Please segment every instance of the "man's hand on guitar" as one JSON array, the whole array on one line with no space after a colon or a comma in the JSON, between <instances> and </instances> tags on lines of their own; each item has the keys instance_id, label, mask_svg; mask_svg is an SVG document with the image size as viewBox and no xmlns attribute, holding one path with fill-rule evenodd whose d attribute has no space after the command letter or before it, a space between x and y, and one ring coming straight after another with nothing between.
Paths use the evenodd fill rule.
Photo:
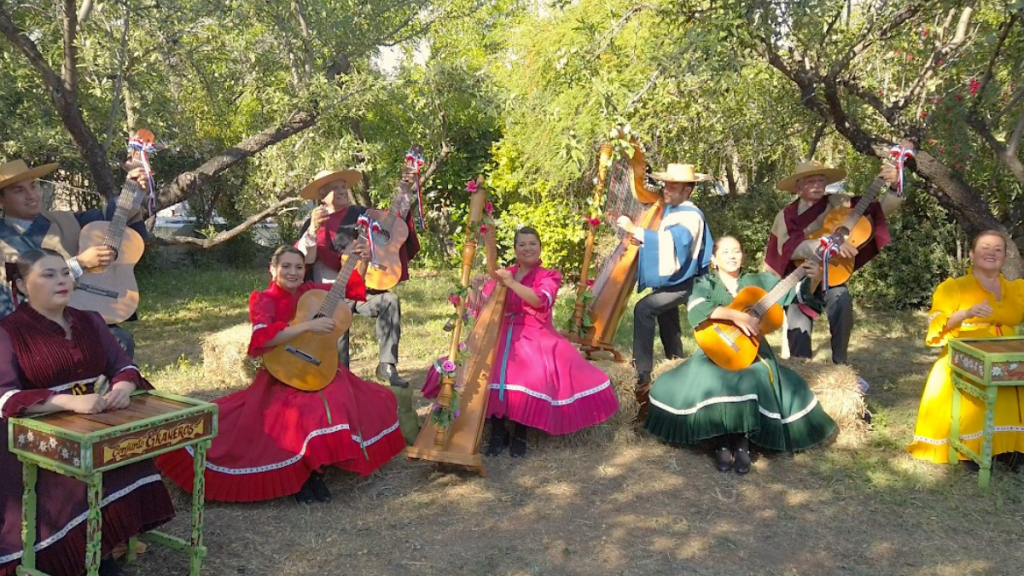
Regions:
<instances>
[{"instance_id":1,"label":"man's hand on guitar","mask_svg":"<svg viewBox=\"0 0 1024 576\"><path fill-rule=\"evenodd\" d=\"M879 178L883 178L885 181L891 185L896 183L898 180L898 173L896 167L888 164L884 164L878 176Z\"/></svg>"},{"instance_id":2,"label":"man's hand on guitar","mask_svg":"<svg viewBox=\"0 0 1024 576\"><path fill-rule=\"evenodd\" d=\"M351 250L351 254L360 260L367 262L370 260L371 255L367 241L361 238L359 238L355 240L354 239Z\"/></svg>"},{"instance_id":3,"label":"man's hand on guitar","mask_svg":"<svg viewBox=\"0 0 1024 576\"><path fill-rule=\"evenodd\" d=\"M127 178L134 181L143 191L148 191L148 179L145 171L141 168L134 168L127 173Z\"/></svg>"},{"instance_id":4,"label":"man's hand on guitar","mask_svg":"<svg viewBox=\"0 0 1024 576\"><path fill-rule=\"evenodd\" d=\"M801 263L800 267L804 269L807 277L813 286L820 282L823 272L820 262L816 262L811 260L806 260Z\"/></svg>"},{"instance_id":5,"label":"man's hand on guitar","mask_svg":"<svg viewBox=\"0 0 1024 576\"><path fill-rule=\"evenodd\" d=\"M302 323L304 330L316 333L329 333L333 331L335 327L335 322L333 318L325 317L321 317Z\"/></svg>"},{"instance_id":6,"label":"man's hand on guitar","mask_svg":"<svg viewBox=\"0 0 1024 576\"><path fill-rule=\"evenodd\" d=\"M107 266L113 262L115 258L115 254L114 250L107 246L94 246L77 255L78 262L83 268L88 269Z\"/></svg>"},{"instance_id":7,"label":"man's hand on guitar","mask_svg":"<svg viewBox=\"0 0 1024 576\"><path fill-rule=\"evenodd\" d=\"M744 312L736 310L730 310L731 314L729 319L746 335L752 337L757 337L760 332L759 320Z\"/></svg>"}]
</instances>

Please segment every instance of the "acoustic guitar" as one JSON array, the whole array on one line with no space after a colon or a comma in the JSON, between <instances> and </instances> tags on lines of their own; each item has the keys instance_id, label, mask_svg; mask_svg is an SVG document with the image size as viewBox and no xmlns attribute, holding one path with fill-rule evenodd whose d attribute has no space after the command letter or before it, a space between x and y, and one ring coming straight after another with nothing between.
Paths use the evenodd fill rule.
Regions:
<instances>
[{"instance_id":1,"label":"acoustic guitar","mask_svg":"<svg viewBox=\"0 0 1024 576\"><path fill-rule=\"evenodd\" d=\"M859 248L874 236L874 223L863 214L878 196L881 191L888 188L888 184L883 178L877 177L853 208L845 207L834 208L827 213L820 229L813 233L807 235L807 239L819 239L830 236L837 244L845 242ZM856 258L849 258L836 254L829 258L827 278L829 288L846 283L853 274ZM910 148L908 143L904 143L904 148Z\"/></svg>"},{"instance_id":2,"label":"acoustic guitar","mask_svg":"<svg viewBox=\"0 0 1024 576\"><path fill-rule=\"evenodd\" d=\"M377 209L366 210L367 216L380 223L380 232L373 231L374 257L367 269L366 280L367 288L374 290L389 290L394 287L401 281L402 269L400 250L408 239L409 231L406 218L411 205L411 184L407 179L423 162L423 150L419 144L414 144L406 155L406 161L403 171L403 178L387 212Z\"/></svg>"},{"instance_id":3,"label":"acoustic guitar","mask_svg":"<svg viewBox=\"0 0 1024 576\"><path fill-rule=\"evenodd\" d=\"M111 221L93 222L86 225L80 233L79 248L81 252L93 247L104 246L113 249L116 257L109 265L85 270L78 280L69 305L78 309L98 312L108 324L115 324L125 321L136 312L139 302L138 287L133 268L140 260L145 248L145 242L137 232L127 226L128 217L138 210L146 193L135 180L126 177ZM132 143L136 144L126 165L128 172L141 167L149 174L148 154L154 144L155 138L152 132L144 129L139 131Z\"/></svg>"},{"instance_id":4,"label":"acoustic guitar","mask_svg":"<svg viewBox=\"0 0 1024 576\"><path fill-rule=\"evenodd\" d=\"M328 317L334 319L335 329L328 333L305 332L263 355L263 364L274 377L286 384L303 391L318 391L330 384L338 370L338 353L337 342L353 323L352 310L343 303L348 282L359 260L350 254L346 259L329 291L314 289L307 291L299 299L295 316L289 325L294 325L314 319ZM364 228L360 228L359 239L366 239Z\"/></svg>"},{"instance_id":5,"label":"acoustic guitar","mask_svg":"<svg viewBox=\"0 0 1024 576\"><path fill-rule=\"evenodd\" d=\"M695 340L703 352L717 365L725 369L736 371L749 367L756 359L759 346L759 337L748 336L731 321L707 319L695 328ZM803 280L807 274L805 269L801 267L792 272L769 291L756 286L748 286L739 291L727 308L746 313L758 321L761 335L767 335L781 327L784 319L784 312L778 302ZM820 262L824 248L819 246L814 258Z\"/></svg>"}]
</instances>

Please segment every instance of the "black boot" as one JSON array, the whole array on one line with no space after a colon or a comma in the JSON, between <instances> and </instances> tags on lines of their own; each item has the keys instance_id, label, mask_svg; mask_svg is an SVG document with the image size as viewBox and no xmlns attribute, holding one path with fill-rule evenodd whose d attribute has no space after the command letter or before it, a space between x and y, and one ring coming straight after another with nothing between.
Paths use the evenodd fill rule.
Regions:
<instances>
[{"instance_id":1,"label":"black boot","mask_svg":"<svg viewBox=\"0 0 1024 576\"><path fill-rule=\"evenodd\" d=\"M319 472L313 472L308 482L311 490L316 501L323 503L327 503L331 501L332 497L329 490L323 481L323 474Z\"/></svg>"},{"instance_id":2,"label":"black boot","mask_svg":"<svg viewBox=\"0 0 1024 576\"><path fill-rule=\"evenodd\" d=\"M510 456L513 458L525 457L528 448L526 439L527 435L527 428L525 425L517 423L514 430L510 445Z\"/></svg>"},{"instance_id":3,"label":"black boot","mask_svg":"<svg viewBox=\"0 0 1024 576\"><path fill-rule=\"evenodd\" d=\"M500 454L509 443L509 434L504 419L493 416L489 419L491 427L491 436L489 446L485 453L486 456L496 456Z\"/></svg>"},{"instance_id":4,"label":"black boot","mask_svg":"<svg viewBox=\"0 0 1024 576\"><path fill-rule=\"evenodd\" d=\"M751 467L751 461L749 449L749 443L748 438L744 435L739 435L736 442L734 469L737 474L744 475L750 471Z\"/></svg>"},{"instance_id":5,"label":"black boot","mask_svg":"<svg viewBox=\"0 0 1024 576\"><path fill-rule=\"evenodd\" d=\"M299 503L304 504L312 504L316 499L312 486L311 479L307 479L301 488L299 492L294 495L295 500Z\"/></svg>"},{"instance_id":6,"label":"black boot","mask_svg":"<svg viewBox=\"0 0 1024 576\"><path fill-rule=\"evenodd\" d=\"M716 469L721 472L727 472L733 469L733 462L734 454L730 435L723 435L718 438L719 442L719 446L715 451Z\"/></svg>"},{"instance_id":7,"label":"black boot","mask_svg":"<svg viewBox=\"0 0 1024 576\"><path fill-rule=\"evenodd\" d=\"M123 572L119 563L112 557L107 557L109 558L102 559L99 568L99 576L122 576Z\"/></svg>"},{"instance_id":8,"label":"black boot","mask_svg":"<svg viewBox=\"0 0 1024 576\"><path fill-rule=\"evenodd\" d=\"M638 406L637 414L634 423L642 427L645 425L648 413L649 399L649 395L651 387L651 377L649 373L643 372L638 375L638 380L635 389L635 395Z\"/></svg>"},{"instance_id":9,"label":"black boot","mask_svg":"<svg viewBox=\"0 0 1024 576\"><path fill-rule=\"evenodd\" d=\"M379 363L376 372L376 377L394 387L400 387L404 388L409 386L409 382L400 377L396 367L394 364L386 363Z\"/></svg>"}]
</instances>

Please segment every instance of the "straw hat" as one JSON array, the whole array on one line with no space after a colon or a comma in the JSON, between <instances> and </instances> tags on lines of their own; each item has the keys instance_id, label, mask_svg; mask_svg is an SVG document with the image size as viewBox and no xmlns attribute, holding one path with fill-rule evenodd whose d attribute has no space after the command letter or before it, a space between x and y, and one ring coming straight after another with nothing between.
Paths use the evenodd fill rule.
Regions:
<instances>
[{"instance_id":1,"label":"straw hat","mask_svg":"<svg viewBox=\"0 0 1024 576\"><path fill-rule=\"evenodd\" d=\"M819 175L825 176L827 185L843 180L846 176L846 171L838 168L831 168L824 165L817 161L802 162L797 166L796 171L791 175L779 182L776 186L778 190L797 193L796 184L799 179L810 176Z\"/></svg>"},{"instance_id":2,"label":"straw hat","mask_svg":"<svg viewBox=\"0 0 1024 576\"><path fill-rule=\"evenodd\" d=\"M317 173L313 180L300 191L300 197L311 200L320 200L319 191L320 188L334 181L343 180L347 183L350 189L355 187L362 179L362 173L356 170L343 170L337 171L325 170Z\"/></svg>"},{"instance_id":3,"label":"straw hat","mask_svg":"<svg viewBox=\"0 0 1024 576\"><path fill-rule=\"evenodd\" d=\"M695 172L694 166L690 164L669 164L665 172L656 172L651 174L651 177L662 182L675 182L693 183L711 180L708 175Z\"/></svg>"},{"instance_id":4,"label":"straw hat","mask_svg":"<svg viewBox=\"0 0 1024 576\"><path fill-rule=\"evenodd\" d=\"M29 168L25 162L19 159L0 165L0 189L24 180L34 180L57 169L58 163L52 163L33 168Z\"/></svg>"}]
</instances>

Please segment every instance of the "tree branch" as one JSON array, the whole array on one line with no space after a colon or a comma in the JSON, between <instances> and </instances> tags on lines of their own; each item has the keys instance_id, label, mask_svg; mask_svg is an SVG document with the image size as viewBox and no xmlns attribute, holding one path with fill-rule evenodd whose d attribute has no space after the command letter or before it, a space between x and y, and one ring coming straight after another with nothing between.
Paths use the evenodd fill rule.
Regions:
<instances>
[{"instance_id":1,"label":"tree branch","mask_svg":"<svg viewBox=\"0 0 1024 576\"><path fill-rule=\"evenodd\" d=\"M262 221L281 212L284 208L304 202L304 198L293 196L279 201L260 212L251 216L232 229L220 232L209 238L196 238L188 236L172 236L160 238L154 241L162 244L179 245L190 245L205 249L211 248L240 236L253 226Z\"/></svg>"},{"instance_id":2,"label":"tree branch","mask_svg":"<svg viewBox=\"0 0 1024 576\"><path fill-rule=\"evenodd\" d=\"M201 186L233 166L266 148L314 126L318 119L317 113L297 111L281 124L246 139L234 146L223 151L211 158L194 170L182 173L169 183L161 188L158 194L158 208L161 209L186 199Z\"/></svg>"},{"instance_id":3,"label":"tree branch","mask_svg":"<svg viewBox=\"0 0 1024 576\"><path fill-rule=\"evenodd\" d=\"M869 48L877 41L883 39L916 15L922 9L924 2L919 2L905 7L897 13L895 17L881 29L877 37L871 38L873 23L868 25L860 40L848 49L846 54L834 64L825 78L835 80L841 72L848 67L853 60Z\"/></svg>"},{"instance_id":4,"label":"tree branch","mask_svg":"<svg viewBox=\"0 0 1024 576\"><path fill-rule=\"evenodd\" d=\"M1018 18L1018 13L1013 13L1004 25L999 38L987 65L978 89L978 96L972 104L972 108L976 109L981 101L980 95L984 94L985 90L992 78L995 64L1008 36L1010 30Z\"/></svg>"},{"instance_id":5,"label":"tree branch","mask_svg":"<svg viewBox=\"0 0 1024 576\"><path fill-rule=\"evenodd\" d=\"M126 54L130 24L130 11L126 5L120 45L118 56L118 72L115 81L114 89L110 109L108 116L108 124L105 139L104 150L109 152L112 142L114 129L117 118L117 113L120 103L126 65Z\"/></svg>"}]
</instances>

